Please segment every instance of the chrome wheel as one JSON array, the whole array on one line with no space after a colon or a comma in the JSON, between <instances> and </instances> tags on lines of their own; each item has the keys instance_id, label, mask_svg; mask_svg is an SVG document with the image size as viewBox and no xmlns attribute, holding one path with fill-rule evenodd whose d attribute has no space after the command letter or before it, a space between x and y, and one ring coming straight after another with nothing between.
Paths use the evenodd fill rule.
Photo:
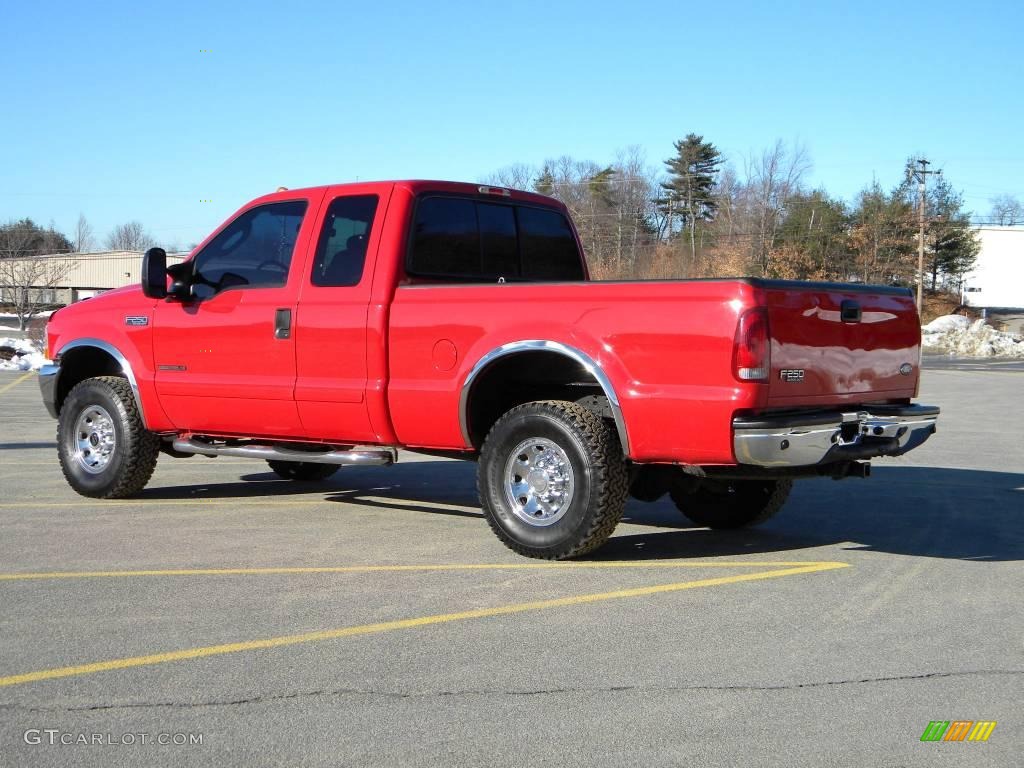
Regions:
<instances>
[{"instance_id":1,"label":"chrome wheel","mask_svg":"<svg viewBox=\"0 0 1024 768\"><path fill-rule=\"evenodd\" d=\"M74 435L74 459L83 469L92 474L98 474L104 471L113 455L116 448L116 438L114 422L107 410L98 405L92 404L83 409L77 418Z\"/></svg>"},{"instance_id":2,"label":"chrome wheel","mask_svg":"<svg viewBox=\"0 0 1024 768\"><path fill-rule=\"evenodd\" d=\"M534 526L547 526L555 523L564 515L572 502L574 491L574 478L571 463L565 451L554 442L544 438L535 438L521 442L511 453L505 467L505 492L506 500L514 514L523 521Z\"/></svg>"}]
</instances>

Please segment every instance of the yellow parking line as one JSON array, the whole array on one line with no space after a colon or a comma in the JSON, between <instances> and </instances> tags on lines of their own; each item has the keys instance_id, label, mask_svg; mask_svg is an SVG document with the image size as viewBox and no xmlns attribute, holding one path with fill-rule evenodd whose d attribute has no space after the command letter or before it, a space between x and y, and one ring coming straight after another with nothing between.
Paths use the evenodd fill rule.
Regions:
<instances>
[{"instance_id":1,"label":"yellow parking line","mask_svg":"<svg viewBox=\"0 0 1024 768\"><path fill-rule=\"evenodd\" d=\"M421 617L240 642L215 645L43 670L4 677L0 677L0 687L89 674L248 651L252 651L455 622L579 605L623 598L640 597L692 589L789 576L848 567L847 563L825 562L761 572L588 594Z\"/></svg>"},{"instance_id":2,"label":"yellow parking line","mask_svg":"<svg viewBox=\"0 0 1024 768\"><path fill-rule=\"evenodd\" d=\"M218 568L85 571L67 571L8 573L0 573L0 581L133 577L157 577L266 575L339 574L349 573L505 570L600 569L674 569L678 568L799 567L803 568L823 566L844 567L848 564L826 561L687 561L683 562L605 561L595 562L574 562L483 564L367 565L310 567Z\"/></svg>"},{"instance_id":3,"label":"yellow parking line","mask_svg":"<svg viewBox=\"0 0 1024 768\"><path fill-rule=\"evenodd\" d=\"M54 502L42 499L37 502L18 502L0 503L0 509L67 508L109 508L130 507L185 506L189 505L200 506L229 506L238 507L243 501L247 503L256 503L262 506L310 506L333 503L330 498L308 499L268 499L255 496L236 497L230 498L208 499L199 498L187 499L158 499L142 497L129 500L90 501L86 500L69 502ZM360 500L375 498L364 495Z\"/></svg>"},{"instance_id":4,"label":"yellow parking line","mask_svg":"<svg viewBox=\"0 0 1024 768\"><path fill-rule=\"evenodd\" d=\"M1 387L0 388L0 394L2 394L35 375L35 372L28 372L23 375L12 382Z\"/></svg>"}]
</instances>

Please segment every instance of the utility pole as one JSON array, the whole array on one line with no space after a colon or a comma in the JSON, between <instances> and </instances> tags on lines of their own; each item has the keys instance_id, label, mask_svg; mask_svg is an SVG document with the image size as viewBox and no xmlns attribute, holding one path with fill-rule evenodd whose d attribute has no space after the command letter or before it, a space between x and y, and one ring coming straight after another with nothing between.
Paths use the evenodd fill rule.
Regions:
<instances>
[{"instance_id":1,"label":"utility pole","mask_svg":"<svg viewBox=\"0 0 1024 768\"><path fill-rule=\"evenodd\" d=\"M919 211L919 225L918 276L916 300L918 313L921 315L923 304L924 261L925 239L925 228L926 220L925 216L926 198L926 179L929 174L941 174L942 170L934 171L927 170L930 161L920 158L907 164L908 176L918 181Z\"/></svg>"}]
</instances>

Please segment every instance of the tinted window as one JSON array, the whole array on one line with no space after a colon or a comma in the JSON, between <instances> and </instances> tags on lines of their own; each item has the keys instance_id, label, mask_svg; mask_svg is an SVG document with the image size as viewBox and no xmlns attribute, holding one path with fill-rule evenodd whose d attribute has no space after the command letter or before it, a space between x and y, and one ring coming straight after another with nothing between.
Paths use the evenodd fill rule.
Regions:
<instances>
[{"instance_id":1,"label":"tinted window","mask_svg":"<svg viewBox=\"0 0 1024 768\"><path fill-rule=\"evenodd\" d=\"M456 198L432 197L421 200L417 206L412 253L409 266L413 273L452 276L478 276L480 271L480 248L475 205L473 201Z\"/></svg>"},{"instance_id":2,"label":"tinted window","mask_svg":"<svg viewBox=\"0 0 1024 768\"><path fill-rule=\"evenodd\" d=\"M375 195L337 197L329 207L319 241L312 274L312 284L319 286L351 286L359 283L363 272L370 231L378 201Z\"/></svg>"},{"instance_id":3,"label":"tinted window","mask_svg":"<svg viewBox=\"0 0 1024 768\"><path fill-rule=\"evenodd\" d=\"M557 211L525 207L517 207L520 250L522 266L522 279L529 280L573 281L583 279L582 266L575 239L565 217Z\"/></svg>"},{"instance_id":4,"label":"tinted window","mask_svg":"<svg viewBox=\"0 0 1024 768\"><path fill-rule=\"evenodd\" d=\"M580 254L571 227L563 215L555 210L438 196L421 199L417 205L413 240L407 265L409 274L428 277L495 281L499 279L541 281L576 281L584 278Z\"/></svg>"},{"instance_id":5,"label":"tinted window","mask_svg":"<svg viewBox=\"0 0 1024 768\"><path fill-rule=\"evenodd\" d=\"M223 289L234 287L262 287L283 286L286 281L296 241L306 207L305 200L270 204L252 209L242 214L217 235L194 259L193 271L196 294L201 298L210 296Z\"/></svg>"},{"instance_id":6,"label":"tinted window","mask_svg":"<svg viewBox=\"0 0 1024 768\"><path fill-rule=\"evenodd\" d=\"M519 275L517 235L514 209L510 206L478 203L476 206L481 245L481 262L480 270L481 276L514 278Z\"/></svg>"}]
</instances>

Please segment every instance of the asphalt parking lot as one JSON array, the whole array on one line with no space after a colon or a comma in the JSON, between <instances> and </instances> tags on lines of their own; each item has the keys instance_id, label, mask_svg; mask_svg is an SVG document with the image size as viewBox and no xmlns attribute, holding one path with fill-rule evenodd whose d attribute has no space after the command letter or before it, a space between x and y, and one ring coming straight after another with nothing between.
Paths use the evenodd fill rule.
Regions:
<instances>
[{"instance_id":1,"label":"asphalt parking lot","mask_svg":"<svg viewBox=\"0 0 1024 768\"><path fill-rule=\"evenodd\" d=\"M944 408L938 436L902 459L877 461L871 480L802 481L781 515L760 529L728 533L688 527L668 501L629 504L626 520L600 555L581 563L551 566L518 558L497 542L478 512L472 464L409 456L392 468L344 468L322 486L280 482L259 461L162 458L151 485L137 501L108 502L80 499L65 485L55 458L54 430L31 375L0 373L0 378L0 662L0 765L408 765L423 766L748 765L1014 765L1024 747L1021 694L1024 684L1024 459L1023 372L986 366L925 371L921 400ZM921 743L921 733L932 720L998 721L987 743ZM201 737L202 744L156 744L158 735Z\"/></svg>"}]
</instances>

